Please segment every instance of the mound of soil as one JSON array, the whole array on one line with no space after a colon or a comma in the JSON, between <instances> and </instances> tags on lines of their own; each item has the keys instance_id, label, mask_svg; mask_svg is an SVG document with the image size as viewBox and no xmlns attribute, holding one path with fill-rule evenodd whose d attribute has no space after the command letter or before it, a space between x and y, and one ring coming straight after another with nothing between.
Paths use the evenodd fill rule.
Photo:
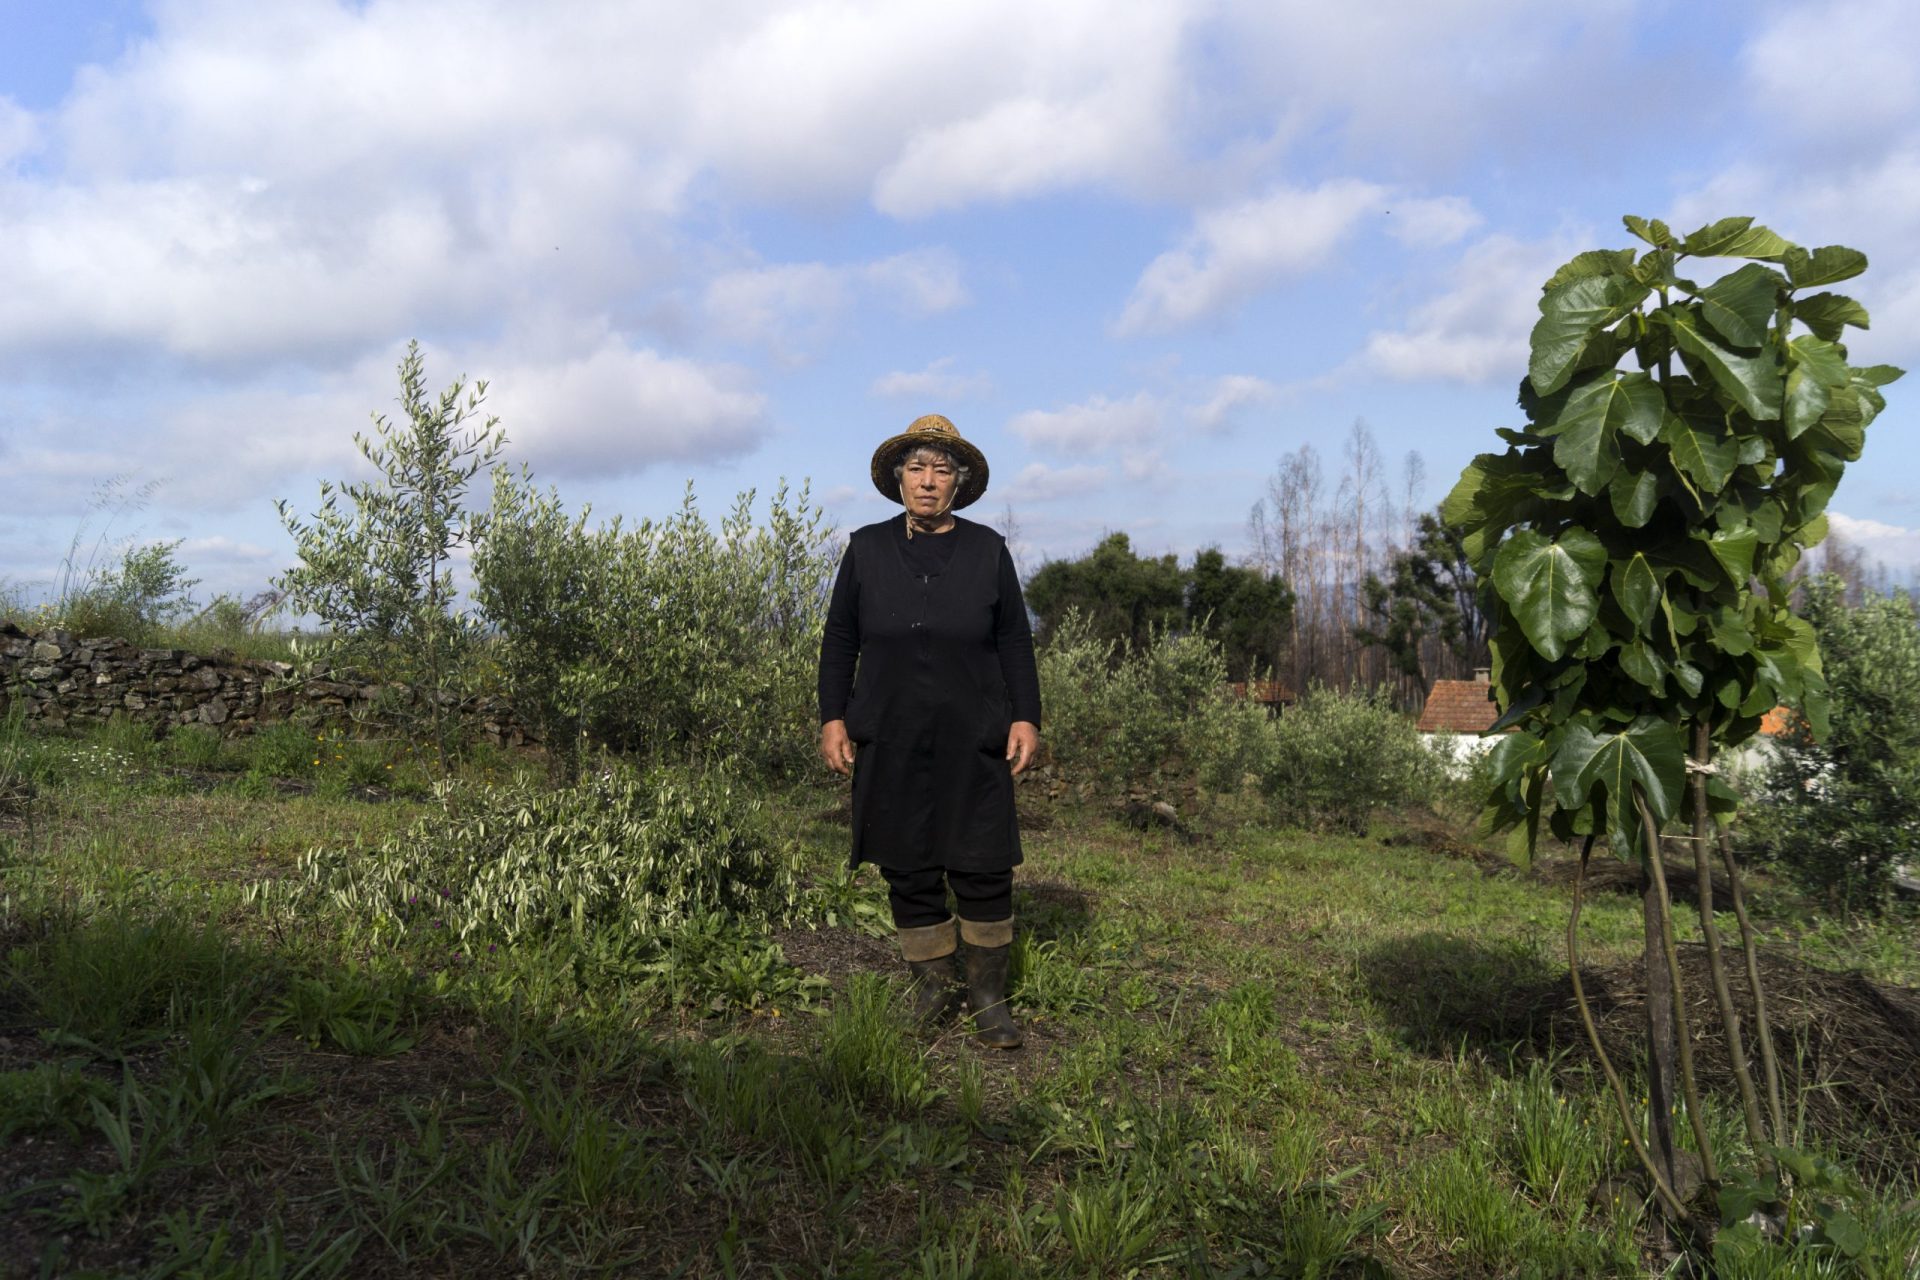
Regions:
<instances>
[{"instance_id":1,"label":"mound of soil","mask_svg":"<svg viewBox=\"0 0 1920 1280\"><path fill-rule=\"evenodd\" d=\"M1920 990L1877 983L1858 972L1839 973L1811 967L1791 952L1762 949L1760 966L1790 1127L1804 1113L1806 1133L1845 1152L1862 1172L1877 1177L1920 1178ZM1582 979L1600 1036L1616 1067L1628 1072L1643 1059L1645 990L1641 966L1637 963L1582 969ZM1699 1087L1735 1099L1738 1095L1702 943L1679 946ZM1598 1066L1575 1004L1570 979L1564 976L1549 986L1515 994L1512 1025L1527 1025L1536 1048L1566 1051L1569 1066ZM1747 1010L1749 986L1738 947L1726 952L1729 984L1737 1010ZM1751 1021L1742 1012L1741 1034L1755 1082L1764 1097L1765 1082Z\"/></svg>"},{"instance_id":2,"label":"mound of soil","mask_svg":"<svg viewBox=\"0 0 1920 1280\"><path fill-rule=\"evenodd\" d=\"M1619 858L1605 856L1597 851L1587 867L1585 883L1587 893L1617 892L1638 897L1641 893L1638 865ZM1674 902L1691 906L1697 904L1699 897L1698 875L1693 863L1677 861L1669 855L1664 864L1670 896ZM1579 863L1577 856L1537 858L1532 871L1534 878L1545 884L1571 887L1578 873ZM1715 875L1712 882L1713 903L1718 912L1731 912L1734 906L1729 884L1724 875Z\"/></svg>"}]
</instances>

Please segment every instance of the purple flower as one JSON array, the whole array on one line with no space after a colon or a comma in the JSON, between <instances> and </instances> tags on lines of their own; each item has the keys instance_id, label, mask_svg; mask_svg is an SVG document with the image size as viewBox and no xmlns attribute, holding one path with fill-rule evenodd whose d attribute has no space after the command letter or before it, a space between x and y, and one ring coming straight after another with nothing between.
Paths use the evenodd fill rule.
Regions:
<instances>
[{"instance_id":1,"label":"purple flower","mask_svg":"<svg viewBox=\"0 0 1920 1280\"><path fill-rule=\"evenodd\" d=\"M493 953L497 951L497 946L494 944L489 944L488 949L489 953Z\"/></svg>"}]
</instances>

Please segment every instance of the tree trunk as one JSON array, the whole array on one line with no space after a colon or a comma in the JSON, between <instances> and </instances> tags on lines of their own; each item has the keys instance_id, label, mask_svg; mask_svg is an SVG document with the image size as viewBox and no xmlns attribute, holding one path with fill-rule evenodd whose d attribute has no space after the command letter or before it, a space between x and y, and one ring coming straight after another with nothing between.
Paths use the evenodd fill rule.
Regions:
<instances>
[{"instance_id":1,"label":"tree trunk","mask_svg":"<svg viewBox=\"0 0 1920 1280\"><path fill-rule=\"evenodd\" d=\"M1644 936L1643 955L1646 991L1649 1154L1669 1187L1680 1190L1674 1120L1678 1091L1671 977L1664 946L1664 905L1656 883L1643 861L1641 871ZM1656 848L1648 856L1660 856Z\"/></svg>"}]
</instances>

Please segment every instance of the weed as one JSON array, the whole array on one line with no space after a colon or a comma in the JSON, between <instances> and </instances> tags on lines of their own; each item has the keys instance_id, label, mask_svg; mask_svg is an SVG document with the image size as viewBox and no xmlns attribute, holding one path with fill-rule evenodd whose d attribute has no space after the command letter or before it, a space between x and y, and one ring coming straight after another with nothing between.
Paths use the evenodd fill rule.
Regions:
<instances>
[{"instance_id":1,"label":"weed","mask_svg":"<svg viewBox=\"0 0 1920 1280\"><path fill-rule=\"evenodd\" d=\"M416 1038L402 1030L402 1022L409 1022L404 991L361 968L346 968L325 976L295 976L278 1004L273 1023L312 1045L329 1042L347 1053L372 1057L394 1056L411 1048Z\"/></svg>"},{"instance_id":2,"label":"weed","mask_svg":"<svg viewBox=\"0 0 1920 1280\"><path fill-rule=\"evenodd\" d=\"M240 985L259 963L210 926L191 923L172 913L143 917L124 910L113 910L85 922L59 921L39 946L14 948L7 958L7 977L27 995L40 1018L61 1032L81 1037L100 1046L124 1046L165 1027L171 1010L214 999L230 987Z\"/></svg>"},{"instance_id":3,"label":"weed","mask_svg":"<svg viewBox=\"0 0 1920 1280\"><path fill-rule=\"evenodd\" d=\"M923 1112L942 1092L932 1081L923 1050L907 1036L904 1019L893 1003L891 986L877 974L853 974L822 1028L820 1054L823 1068L832 1087L854 1100L871 1102L904 1114Z\"/></svg>"},{"instance_id":4,"label":"weed","mask_svg":"<svg viewBox=\"0 0 1920 1280\"><path fill-rule=\"evenodd\" d=\"M216 729L200 725L188 725L176 729L162 742L162 753L167 761L179 767L202 770L212 770L224 767L228 755L225 741Z\"/></svg>"},{"instance_id":5,"label":"weed","mask_svg":"<svg viewBox=\"0 0 1920 1280\"><path fill-rule=\"evenodd\" d=\"M77 1139L91 1113L91 1102L111 1098L114 1090L105 1082L84 1073L76 1062L50 1063L19 1070L0 1072L0 1142L20 1133L57 1129L70 1139Z\"/></svg>"},{"instance_id":6,"label":"weed","mask_svg":"<svg viewBox=\"0 0 1920 1280\"><path fill-rule=\"evenodd\" d=\"M260 727L249 740L247 753L250 769L271 777L300 778L309 776L320 764L316 737L313 731L296 722L282 721Z\"/></svg>"},{"instance_id":7,"label":"weed","mask_svg":"<svg viewBox=\"0 0 1920 1280\"><path fill-rule=\"evenodd\" d=\"M1511 1174L1543 1204L1563 1206L1582 1202L1607 1169L1608 1112L1595 1108L1589 1098L1571 1097L1557 1087L1550 1064L1537 1060L1528 1064L1525 1074L1496 1090L1494 1100L1503 1120L1497 1148Z\"/></svg>"}]
</instances>

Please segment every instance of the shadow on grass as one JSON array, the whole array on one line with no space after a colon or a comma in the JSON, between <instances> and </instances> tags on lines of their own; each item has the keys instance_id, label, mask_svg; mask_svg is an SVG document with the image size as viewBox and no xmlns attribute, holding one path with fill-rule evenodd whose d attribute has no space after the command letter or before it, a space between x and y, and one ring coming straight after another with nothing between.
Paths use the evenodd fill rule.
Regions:
<instances>
[{"instance_id":1,"label":"shadow on grass","mask_svg":"<svg viewBox=\"0 0 1920 1280\"><path fill-rule=\"evenodd\" d=\"M1552 1004L1545 996L1565 981L1564 970L1529 944L1493 942L1430 931L1382 943L1360 957L1360 974L1374 1003L1410 1046L1432 1054L1454 1054L1466 1050L1500 1061L1528 1052L1542 1029L1533 1025Z\"/></svg>"},{"instance_id":2,"label":"shadow on grass","mask_svg":"<svg viewBox=\"0 0 1920 1280\"><path fill-rule=\"evenodd\" d=\"M1091 908L1093 899L1087 892L1061 881L1035 878L1027 879L1016 872L1014 887L1014 916L1017 929L1038 942L1062 942L1076 939L1086 933L1093 919Z\"/></svg>"}]
</instances>

